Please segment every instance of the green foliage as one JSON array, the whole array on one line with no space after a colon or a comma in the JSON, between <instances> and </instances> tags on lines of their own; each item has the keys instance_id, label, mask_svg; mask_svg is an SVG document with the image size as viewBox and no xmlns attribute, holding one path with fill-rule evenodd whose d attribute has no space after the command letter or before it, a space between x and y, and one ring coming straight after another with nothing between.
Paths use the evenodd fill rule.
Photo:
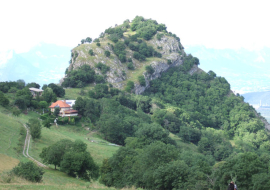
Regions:
<instances>
[{"instance_id":1,"label":"green foliage","mask_svg":"<svg viewBox=\"0 0 270 190\"><path fill-rule=\"evenodd\" d=\"M106 57L110 57L110 52L106 50L105 51L104 53Z\"/></svg>"},{"instance_id":2,"label":"green foliage","mask_svg":"<svg viewBox=\"0 0 270 190\"><path fill-rule=\"evenodd\" d=\"M156 38L160 41L163 36L165 36L161 33L157 33Z\"/></svg>"},{"instance_id":3,"label":"green foliage","mask_svg":"<svg viewBox=\"0 0 270 190\"><path fill-rule=\"evenodd\" d=\"M47 128L50 128L51 126L51 122L49 118L47 119L46 119L42 121L42 125Z\"/></svg>"},{"instance_id":4,"label":"green foliage","mask_svg":"<svg viewBox=\"0 0 270 190\"><path fill-rule=\"evenodd\" d=\"M145 39L145 40L149 40L155 35L157 31L161 31L165 30L166 32L166 26L163 24L159 24L154 20L149 19L145 19L142 17L138 16L132 21L131 25L131 29L132 31L136 31L138 35L139 36Z\"/></svg>"},{"instance_id":5,"label":"green foliage","mask_svg":"<svg viewBox=\"0 0 270 190\"><path fill-rule=\"evenodd\" d=\"M32 182L41 182L44 173L43 169L37 166L31 161L27 162L24 162L26 163L20 162L19 165L14 168L13 168L12 172L16 175L25 179Z\"/></svg>"},{"instance_id":6,"label":"green foliage","mask_svg":"<svg viewBox=\"0 0 270 190\"><path fill-rule=\"evenodd\" d=\"M94 56L94 53L92 49L91 49L88 51L89 55Z\"/></svg>"},{"instance_id":7,"label":"green foliage","mask_svg":"<svg viewBox=\"0 0 270 190\"><path fill-rule=\"evenodd\" d=\"M92 38L88 37L85 39L85 42L91 43L92 42Z\"/></svg>"},{"instance_id":8,"label":"green foliage","mask_svg":"<svg viewBox=\"0 0 270 190\"><path fill-rule=\"evenodd\" d=\"M242 189L252 189L253 185L254 181L255 182L254 186L258 186L254 180L255 179L260 175L262 176L267 170L268 166L262 162L258 155L255 153L248 152L248 153L239 154L223 163L213 174L216 178L215 189L217 188L221 188L230 182L232 177L237 176L237 186ZM267 185L268 184L264 182L261 186ZM261 178L262 182L264 181L263 177L262 179Z\"/></svg>"},{"instance_id":9,"label":"green foliage","mask_svg":"<svg viewBox=\"0 0 270 190\"><path fill-rule=\"evenodd\" d=\"M47 103L53 102L57 101L57 96L56 95L51 88L49 88L49 87L45 89L42 95L42 96Z\"/></svg>"},{"instance_id":10,"label":"green foliage","mask_svg":"<svg viewBox=\"0 0 270 190\"><path fill-rule=\"evenodd\" d=\"M119 27L115 27L117 28L109 28L105 30L105 34L106 33L110 34L108 38L114 42L115 43L117 43L119 39L121 39L123 36L124 31Z\"/></svg>"},{"instance_id":11,"label":"green foliage","mask_svg":"<svg viewBox=\"0 0 270 190\"><path fill-rule=\"evenodd\" d=\"M32 94L30 92L28 88L25 88L21 90L18 90L16 94L16 98L14 104L20 108L21 110L25 110L26 108L30 106L32 98Z\"/></svg>"},{"instance_id":12,"label":"green foliage","mask_svg":"<svg viewBox=\"0 0 270 190\"><path fill-rule=\"evenodd\" d=\"M97 42L96 44L99 48L101 44L100 43L100 42Z\"/></svg>"},{"instance_id":13,"label":"green foliage","mask_svg":"<svg viewBox=\"0 0 270 190\"><path fill-rule=\"evenodd\" d=\"M126 62L126 53L125 48L126 48L124 43L119 41L120 42L117 42L113 48L114 53L117 55L121 62Z\"/></svg>"},{"instance_id":14,"label":"green foliage","mask_svg":"<svg viewBox=\"0 0 270 190\"><path fill-rule=\"evenodd\" d=\"M94 70L88 65L84 65L79 68L75 70L68 72L67 76L62 84L63 87L83 87L87 84L91 83L95 81L95 76L96 74Z\"/></svg>"},{"instance_id":15,"label":"green foliage","mask_svg":"<svg viewBox=\"0 0 270 190\"><path fill-rule=\"evenodd\" d=\"M48 108L48 103L45 101L41 101L37 104L39 104L39 106L41 109Z\"/></svg>"},{"instance_id":16,"label":"green foliage","mask_svg":"<svg viewBox=\"0 0 270 190\"><path fill-rule=\"evenodd\" d=\"M147 72L147 73L152 74L155 72L155 71L151 65L149 65L145 67L145 68Z\"/></svg>"},{"instance_id":17,"label":"green foliage","mask_svg":"<svg viewBox=\"0 0 270 190\"><path fill-rule=\"evenodd\" d=\"M145 86L146 84L145 79L143 75L142 75L138 77L138 80L141 86Z\"/></svg>"},{"instance_id":18,"label":"green foliage","mask_svg":"<svg viewBox=\"0 0 270 190\"><path fill-rule=\"evenodd\" d=\"M35 88L39 89L40 87L40 85L34 82L30 82L32 83L29 83L25 86L28 88Z\"/></svg>"},{"instance_id":19,"label":"green foliage","mask_svg":"<svg viewBox=\"0 0 270 190\"><path fill-rule=\"evenodd\" d=\"M58 116L60 112L60 108L58 107L57 106L54 110L53 114L56 118Z\"/></svg>"},{"instance_id":20,"label":"green foliage","mask_svg":"<svg viewBox=\"0 0 270 190\"><path fill-rule=\"evenodd\" d=\"M41 125L39 120L37 119L29 119L28 121L28 125L30 129L30 133L33 139L37 139L41 138Z\"/></svg>"},{"instance_id":21,"label":"green foliage","mask_svg":"<svg viewBox=\"0 0 270 190\"><path fill-rule=\"evenodd\" d=\"M51 83L47 86L53 90L53 93L55 93L57 97L64 97L65 93L65 89L64 91L63 87L57 85L53 83Z\"/></svg>"},{"instance_id":22,"label":"green foliage","mask_svg":"<svg viewBox=\"0 0 270 190\"><path fill-rule=\"evenodd\" d=\"M131 91L134 87L134 82L132 81L128 81L125 89L127 92L131 92Z\"/></svg>"},{"instance_id":23,"label":"green foliage","mask_svg":"<svg viewBox=\"0 0 270 190\"><path fill-rule=\"evenodd\" d=\"M172 61L171 60L167 60L167 64L171 65L172 63Z\"/></svg>"},{"instance_id":24,"label":"green foliage","mask_svg":"<svg viewBox=\"0 0 270 190\"><path fill-rule=\"evenodd\" d=\"M9 105L9 101L8 98L5 97L4 92L3 94L0 90L0 105L4 107L7 107Z\"/></svg>"},{"instance_id":25,"label":"green foliage","mask_svg":"<svg viewBox=\"0 0 270 190\"><path fill-rule=\"evenodd\" d=\"M110 67L100 62L94 66L99 69L100 71L101 69L102 74L106 74L110 69Z\"/></svg>"},{"instance_id":26,"label":"green foliage","mask_svg":"<svg viewBox=\"0 0 270 190\"><path fill-rule=\"evenodd\" d=\"M18 116L22 113L21 112L19 109L15 108L12 109L12 113L14 116Z\"/></svg>"},{"instance_id":27,"label":"green foliage","mask_svg":"<svg viewBox=\"0 0 270 190\"><path fill-rule=\"evenodd\" d=\"M52 164L54 165L56 170L56 166L60 167L61 171L63 171L69 175L73 176L74 177L78 177L89 180L93 179L97 179L99 175L99 169L98 167L93 160L89 152L86 151L87 147L87 145L80 140L76 140L75 142L65 139L63 139L48 147L43 148L42 152L40 156L43 160L43 162L47 163Z\"/></svg>"},{"instance_id":28,"label":"green foliage","mask_svg":"<svg viewBox=\"0 0 270 190\"><path fill-rule=\"evenodd\" d=\"M134 63L130 62L127 64L127 68L130 70L134 70L135 69L133 64Z\"/></svg>"}]
</instances>

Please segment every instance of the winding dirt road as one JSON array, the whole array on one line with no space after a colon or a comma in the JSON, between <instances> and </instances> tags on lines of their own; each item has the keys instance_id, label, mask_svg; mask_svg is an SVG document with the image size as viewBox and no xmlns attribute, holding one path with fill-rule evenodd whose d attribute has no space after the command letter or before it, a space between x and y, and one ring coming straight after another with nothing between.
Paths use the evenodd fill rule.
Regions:
<instances>
[{"instance_id":1,"label":"winding dirt road","mask_svg":"<svg viewBox=\"0 0 270 190\"><path fill-rule=\"evenodd\" d=\"M22 125L26 128L27 132L24 145L23 151L23 155L28 158L35 162L38 166L45 168L47 168L47 166L36 160L30 156L28 152L29 150L31 136L28 128L25 124Z\"/></svg>"}]
</instances>

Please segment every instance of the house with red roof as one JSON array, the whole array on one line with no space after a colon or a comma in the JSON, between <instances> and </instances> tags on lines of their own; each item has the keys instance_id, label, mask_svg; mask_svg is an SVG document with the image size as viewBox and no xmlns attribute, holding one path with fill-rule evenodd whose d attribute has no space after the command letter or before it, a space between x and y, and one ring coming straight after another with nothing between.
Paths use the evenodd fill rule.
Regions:
<instances>
[{"instance_id":1,"label":"house with red roof","mask_svg":"<svg viewBox=\"0 0 270 190\"><path fill-rule=\"evenodd\" d=\"M59 100L53 103L48 107L52 110L50 111L53 112L55 111L55 108L60 108L59 116L65 117L76 116L78 115L78 111L73 109L72 108L66 101L67 100Z\"/></svg>"}]
</instances>

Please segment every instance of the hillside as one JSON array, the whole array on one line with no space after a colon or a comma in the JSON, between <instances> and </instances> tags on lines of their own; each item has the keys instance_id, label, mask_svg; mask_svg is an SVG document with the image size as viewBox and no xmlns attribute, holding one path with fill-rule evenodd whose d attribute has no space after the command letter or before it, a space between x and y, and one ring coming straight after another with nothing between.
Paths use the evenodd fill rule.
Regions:
<instances>
[{"instance_id":1,"label":"hillside","mask_svg":"<svg viewBox=\"0 0 270 190\"><path fill-rule=\"evenodd\" d=\"M269 185L270 135L267 129L268 123L256 111L253 107L243 101L245 97L232 93L230 83L223 77L218 75L213 71L205 72L198 67L200 63L199 59L185 53L179 37L167 31L166 26L153 20L137 16L131 22L127 20L121 25L106 29L93 43L91 38L82 39L82 43L72 50L70 63L60 87L53 84L43 85L44 93L34 99L28 89L29 86L40 86L35 83L25 85L20 82L0 82L0 118L9 118L3 125L3 146L0 153L5 154L4 161L8 163L10 169L19 161L27 161L19 154L24 135L21 124L27 123L35 133L35 127L41 129L41 137L36 136L31 142L29 153L36 159L48 165L41 183L34 184L15 178L9 183L1 181L0 187L15 189L21 183L25 188L36 189L45 187L58 189L82 189L88 186L93 189L158 189L213 190L226 189L229 181L236 181L239 189L268 189ZM79 116L57 117L60 110L56 108L52 113L46 108L58 99L77 99L73 109L78 111ZM5 149L9 144L16 148ZM58 118L58 126L52 124ZM92 174L97 174L97 180Z\"/></svg>"},{"instance_id":2,"label":"hillside","mask_svg":"<svg viewBox=\"0 0 270 190\"><path fill-rule=\"evenodd\" d=\"M178 37L173 34L166 31L165 25L159 24L155 21L151 20L146 20L142 17L136 17L132 22L126 21L121 25L111 28L106 29L104 33L101 33L99 38L95 39L93 43L86 43L80 44L72 50L70 65L68 68L69 73L70 71L75 70L83 65L89 65L94 68L96 73L103 76L107 82L111 83L115 87L119 89L124 89L128 81L131 81L135 83L135 87L134 92L137 94L141 94L149 84L150 81L160 76L162 72L164 72L171 67L182 65L182 55L185 53ZM139 76L143 76L146 82L146 85L140 85L138 78ZM150 66L154 69L154 73L147 73L144 66ZM100 62L108 67L108 71L102 71L102 68L97 66ZM140 22L145 23L137 29L129 27ZM64 86L71 86L68 84L64 84ZM142 31L147 32L145 35ZM105 53L111 54L106 56Z\"/></svg>"}]
</instances>

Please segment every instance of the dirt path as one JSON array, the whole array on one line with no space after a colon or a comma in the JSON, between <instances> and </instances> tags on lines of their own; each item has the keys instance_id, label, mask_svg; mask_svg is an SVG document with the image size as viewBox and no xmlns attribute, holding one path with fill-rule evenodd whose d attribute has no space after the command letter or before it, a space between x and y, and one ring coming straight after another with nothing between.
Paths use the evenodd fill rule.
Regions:
<instances>
[{"instance_id":1,"label":"dirt path","mask_svg":"<svg viewBox=\"0 0 270 190\"><path fill-rule=\"evenodd\" d=\"M23 151L23 155L28 158L35 162L38 166L42 167L47 168L47 166L36 160L30 156L28 152L29 150L30 143L31 137L28 127L24 124L22 125L26 128L27 132L24 145Z\"/></svg>"}]
</instances>

